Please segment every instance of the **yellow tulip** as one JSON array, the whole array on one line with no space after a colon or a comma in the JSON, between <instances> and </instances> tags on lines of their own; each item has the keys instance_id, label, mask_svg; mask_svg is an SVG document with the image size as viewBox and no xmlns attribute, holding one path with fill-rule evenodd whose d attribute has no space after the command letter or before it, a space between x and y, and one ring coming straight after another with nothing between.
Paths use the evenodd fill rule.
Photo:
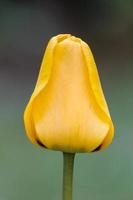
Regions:
<instances>
[{"instance_id":1,"label":"yellow tulip","mask_svg":"<svg viewBox=\"0 0 133 200\"><path fill-rule=\"evenodd\" d=\"M24 117L25 128L29 138L34 144L38 144L46 148L70 153L83 152L91 152L103 149L111 143L114 133L113 125L106 102L104 97L95 62L89 46L80 39L70 35L71 34L62 34L52 38L49 42L42 62L41 68L35 89L25 110Z\"/></svg>"}]
</instances>

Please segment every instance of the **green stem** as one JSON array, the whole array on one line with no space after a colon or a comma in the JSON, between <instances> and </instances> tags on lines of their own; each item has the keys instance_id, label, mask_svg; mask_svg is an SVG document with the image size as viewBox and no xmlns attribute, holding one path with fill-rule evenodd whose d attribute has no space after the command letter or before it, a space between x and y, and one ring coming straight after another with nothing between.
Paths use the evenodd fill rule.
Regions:
<instances>
[{"instance_id":1,"label":"green stem","mask_svg":"<svg viewBox=\"0 0 133 200\"><path fill-rule=\"evenodd\" d=\"M64 153L63 151L63 160L64 158L63 167L63 200L72 200L72 188L73 178L73 174L74 160L75 154L71 153Z\"/></svg>"}]
</instances>

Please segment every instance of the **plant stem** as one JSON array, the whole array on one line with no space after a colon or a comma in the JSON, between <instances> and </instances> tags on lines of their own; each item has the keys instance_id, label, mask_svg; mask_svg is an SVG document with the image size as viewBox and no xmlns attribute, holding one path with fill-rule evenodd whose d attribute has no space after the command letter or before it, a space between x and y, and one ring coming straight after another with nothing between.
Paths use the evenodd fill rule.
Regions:
<instances>
[{"instance_id":1,"label":"plant stem","mask_svg":"<svg viewBox=\"0 0 133 200\"><path fill-rule=\"evenodd\" d=\"M63 200L72 200L72 190L73 178L73 174L74 160L75 154L73 153L67 153L63 152Z\"/></svg>"}]
</instances>

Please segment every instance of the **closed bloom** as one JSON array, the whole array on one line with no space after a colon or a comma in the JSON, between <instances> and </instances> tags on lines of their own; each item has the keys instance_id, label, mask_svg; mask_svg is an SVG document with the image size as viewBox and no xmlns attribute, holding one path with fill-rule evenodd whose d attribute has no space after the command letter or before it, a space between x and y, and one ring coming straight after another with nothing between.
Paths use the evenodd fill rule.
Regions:
<instances>
[{"instance_id":1,"label":"closed bloom","mask_svg":"<svg viewBox=\"0 0 133 200\"><path fill-rule=\"evenodd\" d=\"M29 138L34 144L38 144L46 148L56 150L73 153L80 152L90 152L103 149L111 143L113 137L114 131L113 125L103 93L94 59L90 49L88 45L80 39L68 34L62 34L52 38L49 42L42 62L41 68L35 89L25 110L24 117L25 128Z\"/></svg>"}]
</instances>

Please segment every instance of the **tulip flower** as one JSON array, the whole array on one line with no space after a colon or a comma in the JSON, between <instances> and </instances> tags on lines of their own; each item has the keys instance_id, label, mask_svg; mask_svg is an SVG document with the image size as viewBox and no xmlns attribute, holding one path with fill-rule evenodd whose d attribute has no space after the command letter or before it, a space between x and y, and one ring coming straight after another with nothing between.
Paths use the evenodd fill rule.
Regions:
<instances>
[{"instance_id":1,"label":"tulip flower","mask_svg":"<svg viewBox=\"0 0 133 200\"><path fill-rule=\"evenodd\" d=\"M111 142L113 137L114 131L113 125L102 89L96 65L91 51L88 45L80 39L69 34L62 34L52 38L49 42L45 52L36 86L24 113L24 121L27 134L32 143L39 145L45 148L65 152L64 155L69 154L73 155L78 152L94 152L106 148ZM71 161L73 162L73 157L71 157Z\"/></svg>"}]
</instances>

